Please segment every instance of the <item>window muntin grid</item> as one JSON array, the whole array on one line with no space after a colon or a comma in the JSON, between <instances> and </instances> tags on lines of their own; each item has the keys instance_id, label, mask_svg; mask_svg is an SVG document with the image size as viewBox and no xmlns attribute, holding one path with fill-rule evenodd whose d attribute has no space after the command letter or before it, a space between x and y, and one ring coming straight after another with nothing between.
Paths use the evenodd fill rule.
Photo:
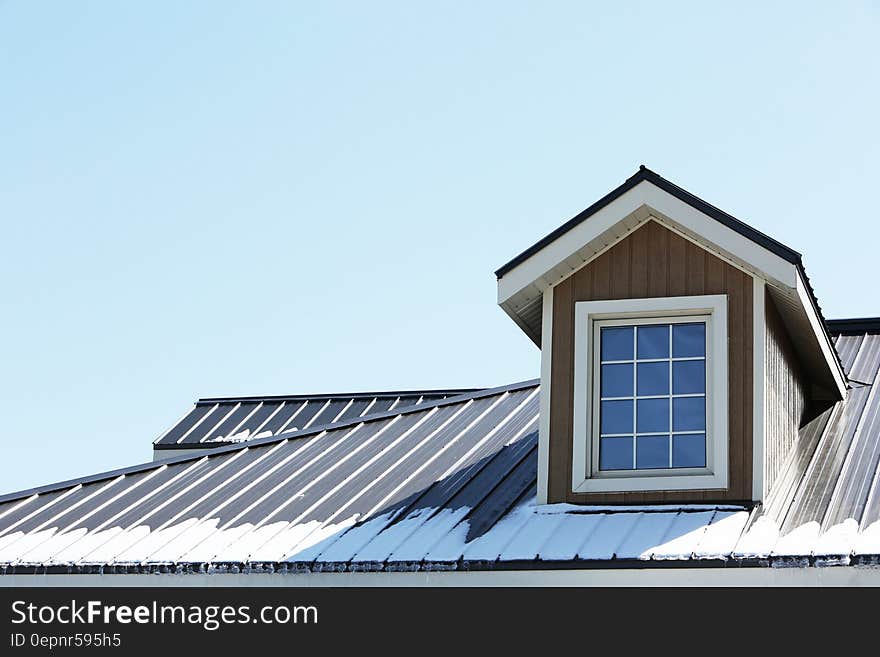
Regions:
<instances>
[{"instance_id":1,"label":"window muntin grid","mask_svg":"<svg viewBox=\"0 0 880 657\"><path fill-rule=\"evenodd\" d=\"M706 321L701 321L602 326L599 333L599 471L656 470L702 468L706 466Z\"/></svg>"}]
</instances>

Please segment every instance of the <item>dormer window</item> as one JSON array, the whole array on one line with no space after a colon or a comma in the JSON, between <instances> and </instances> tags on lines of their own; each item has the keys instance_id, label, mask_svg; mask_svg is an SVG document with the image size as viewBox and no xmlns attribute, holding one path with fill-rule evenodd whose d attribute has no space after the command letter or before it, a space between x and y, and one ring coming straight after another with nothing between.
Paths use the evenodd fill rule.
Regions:
<instances>
[{"instance_id":1,"label":"dormer window","mask_svg":"<svg viewBox=\"0 0 880 657\"><path fill-rule=\"evenodd\" d=\"M727 476L727 356L726 295L576 302L575 307L575 388L572 490L576 492L705 489L726 487Z\"/></svg>"},{"instance_id":2,"label":"dormer window","mask_svg":"<svg viewBox=\"0 0 880 657\"><path fill-rule=\"evenodd\" d=\"M806 413L847 397L847 381L803 268L801 255L643 167L635 175L498 270L498 303L542 350L537 489L540 502L594 505L699 502L735 503L766 500L774 481L785 472Z\"/></svg>"},{"instance_id":3,"label":"dormer window","mask_svg":"<svg viewBox=\"0 0 880 657\"><path fill-rule=\"evenodd\" d=\"M636 470L658 471L706 468L706 319L697 315L657 325L653 319L644 319L637 323L626 320L596 321L595 326L599 348L595 350L596 360L593 377L599 381L593 406L598 406L598 430L597 471L604 472Z\"/></svg>"}]
</instances>

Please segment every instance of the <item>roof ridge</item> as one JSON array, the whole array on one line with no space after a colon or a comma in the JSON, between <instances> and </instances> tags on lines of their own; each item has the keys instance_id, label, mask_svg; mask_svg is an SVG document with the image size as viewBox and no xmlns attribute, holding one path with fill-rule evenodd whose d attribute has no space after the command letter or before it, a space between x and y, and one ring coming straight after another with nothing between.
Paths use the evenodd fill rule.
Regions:
<instances>
[{"instance_id":1,"label":"roof ridge","mask_svg":"<svg viewBox=\"0 0 880 657\"><path fill-rule=\"evenodd\" d=\"M133 474L163 466L209 458L217 455L304 437L332 429L338 429L359 424L425 411L444 406L534 387L540 383L540 378L523 381L429 402L351 419L335 423L329 423L287 433L280 433L275 435L211 449L208 453L200 450L198 454L187 454L155 461L151 461L103 472L0 495L0 503L3 503L74 486L98 482L124 475Z\"/></svg>"},{"instance_id":2,"label":"roof ridge","mask_svg":"<svg viewBox=\"0 0 880 657\"><path fill-rule=\"evenodd\" d=\"M324 393L293 394L283 395L258 395L203 397L197 399L196 405L203 404L260 401L275 401L341 398L356 398L385 397L409 395L421 395L466 394L487 389L483 387L473 388L449 388L375 391Z\"/></svg>"}]
</instances>

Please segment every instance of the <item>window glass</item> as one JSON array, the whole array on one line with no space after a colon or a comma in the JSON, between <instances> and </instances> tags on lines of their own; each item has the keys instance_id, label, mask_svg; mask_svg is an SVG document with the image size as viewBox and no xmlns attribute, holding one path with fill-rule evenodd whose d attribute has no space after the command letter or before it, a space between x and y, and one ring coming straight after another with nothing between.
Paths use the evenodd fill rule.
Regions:
<instances>
[{"instance_id":1,"label":"window glass","mask_svg":"<svg viewBox=\"0 0 880 657\"><path fill-rule=\"evenodd\" d=\"M627 326L602 326L599 333L599 396L599 470L641 470L706 467L706 324L702 322L658 323Z\"/></svg>"},{"instance_id":2,"label":"window glass","mask_svg":"<svg viewBox=\"0 0 880 657\"><path fill-rule=\"evenodd\" d=\"M618 328L602 328L601 355L603 361L633 360L633 327L620 327Z\"/></svg>"},{"instance_id":3,"label":"window glass","mask_svg":"<svg viewBox=\"0 0 880 657\"><path fill-rule=\"evenodd\" d=\"M672 363L673 373L673 394L679 394L704 393L706 384L705 377L705 360L687 360L685 361L676 361Z\"/></svg>"},{"instance_id":4,"label":"window glass","mask_svg":"<svg viewBox=\"0 0 880 657\"><path fill-rule=\"evenodd\" d=\"M600 468L603 470L627 470L633 468L633 437L609 437L601 439L600 456Z\"/></svg>"},{"instance_id":5,"label":"window glass","mask_svg":"<svg viewBox=\"0 0 880 657\"><path fill-rule=\"evenodd\" d=\"M673 357L705 357L705 323L674 324L672 345Z\"/></svg>"},{"instance_id":6,"label":"window glass","mask_svg":"<svg viewBox=\"0 0 880 657\"><path fill-rule=\"evenodd\" d=\"M678 431L701 431L705 430L705 401L704 397L683 397L679 398L673 398L673 430Z\"/></svg>"},{"instance_id":7,"label":"window glass","mask_svg":"<svg viewBox=\"0 0 880 657\"><path fill-rule=\"evenodd\" d=\"M672 451L673 468L702 467L706 466L705 435L701 434L687 434L681 435L677 434L673 436Z\"/></svg>"},{"instance_id":8,"label":"window glass","mask_svg":"<svg viewBox=\"0 0 880 657\"><path fill-rule=\"evenodd\" d=\"M620 401L602 401L601 406L600 430L602 434L631 434L633 430L633 400L622 400Z\"/></svg>"},{"instance_id":9,"label":"window glass","mask_svg":"<svg viewBox=\"0 0 880 657\"><path fill-rule=\"evenodd\" d=\"M669 403L668 398L663 398L653 399L637 399L637 432L642 433L669 432Z\"/></svg>"},{"instance_id":10,"label":"window glass","mask_svg":"<svg viewBox=\"0 0 880 657\"><path fill-rule=\"evenodd\" d=\"M638 358L642 359L665 358L669 357L669 325L661 325L659 326L638 326Z\"/></svg>"},{"instance_id":11,"label":"window glass","mask_svg":"<svg viewBox=\"0 0 880 657\"><path fill-rule=\"evenodd\" d=\"M665 395L669 395L669 362L656 362L638 363L637 367L638 381L638 396Z\"/></svg>"},{"instance_id":12,"label":"window glass","mask_svg":"<svg viewBox=\"0 0 880 657\"><path fill-rule=\"evenodd\" d=\"M661 435L659 436L639 436L637 440L636 469L647 469L668 468L670 439L668 435Z\"/></svg>"},{"instance_id":13,"label":"window glass","mask_svg":"<svg viewBox=\"0 0 880 657\"><path fill-rule=\"evenodd\" d=\"M601 394L603 398L620 397L631 397L633 394L633 364L604 364L601 368Z\"/></svg>"}]
</instances>

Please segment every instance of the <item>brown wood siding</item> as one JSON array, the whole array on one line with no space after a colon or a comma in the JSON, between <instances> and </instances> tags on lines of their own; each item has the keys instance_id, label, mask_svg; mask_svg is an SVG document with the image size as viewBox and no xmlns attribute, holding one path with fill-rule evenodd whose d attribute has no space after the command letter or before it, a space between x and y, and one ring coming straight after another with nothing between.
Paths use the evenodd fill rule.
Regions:
<instances>
[{"instance_id":1,"label":"brown wood siding","mask_svg":"<svg viewBox=\"0 0 880 657\"><path fill-rule=\"evenodd\" d=\"M752 498L752 370L753 332L752 280L750 276L654 221L650 221L628 236L554 288L551 377L548 501L589 504L700 501L744 501ZM729 485L728 490L574 494L571 489L573 401L574 308L577 301L696 295L699 294L728 294L729 438Z\"/></svg>"},{"instance_id":2,"label":"brown wood siding","mask_svg":"<svg viewBox=\"0 0 880 657\"><path fill-rule=\"evenodd\" d=\"M808 385L781 317L768 293L765 298L766 335L765 350L765 490L769 490L784 465L791 448L797 439L799 429L803 421L808 401Z\"/></svg>"}]
</instances>

